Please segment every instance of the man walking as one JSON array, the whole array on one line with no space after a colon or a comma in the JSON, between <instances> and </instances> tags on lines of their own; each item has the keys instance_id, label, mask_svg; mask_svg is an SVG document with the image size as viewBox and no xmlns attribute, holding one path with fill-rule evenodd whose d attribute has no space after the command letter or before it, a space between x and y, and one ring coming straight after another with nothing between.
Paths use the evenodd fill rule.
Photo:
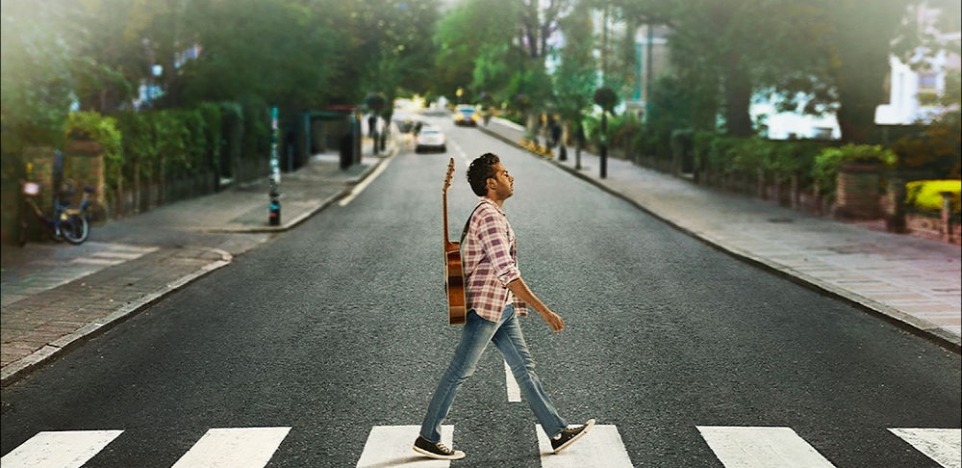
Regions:
<instances>
[{"instance_id":1,"label":"man walking","mask_svg":"<svg viewBox=\"0 0 962 468\"><path fill-rule=\"evenodd\" d=\"M495 154L487 153L472 161L467 176L473 192L482 197L469 220L467 231L461 244L468 312L460 341L450 364L442 376L433 396L413 448L417 452L430 458L452 460L463 458L466 453L448 447L440 442L440 428L451 407L458 388L474 373L476 365L489 342L494 343L511 369L527 402L550 439L555 454L562 451L583 436L593 427L595 420L590 418L584 425L568 425L559 415L534 371L534 363L524 339L518 317L527 315L527 306L534 308L555 333L564 329L564 320L543 303L526 285L517 267L517 248L515 236L502 208L504 201L513 195L513 179Z\"/></svg>"}]
</instances>

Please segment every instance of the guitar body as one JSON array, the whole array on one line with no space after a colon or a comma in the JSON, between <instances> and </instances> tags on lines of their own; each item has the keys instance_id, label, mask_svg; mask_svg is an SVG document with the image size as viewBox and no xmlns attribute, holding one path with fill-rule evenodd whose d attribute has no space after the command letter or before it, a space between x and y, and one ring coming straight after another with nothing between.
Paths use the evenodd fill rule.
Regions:
<instances>
[{"instance_id":1,"label":"guitar body","mask_svg":"<svg viewBox=\"0 0 962 468\"><path fill-rule=\"evenodd\" d=\"M450 158L447 175L445 179L442 195L443 220L444 226L443 246L445 265L445 289L447 298L449 325L464 325L466 316L466 307L465 284L460 247L458 243L451 242L448 233L447 200L446 196L454 170L454 159Z\"/></svg>"},{"instance_id":2,"label":"guitar body","mask_svg":"<svg viewBox=\"0 0 962 468\"><path fill-rule=\"evenodd\" d=\"M449 325L464 325L466 316L466 300L462 261L459 248L452 251L445 252L445 288L448 301L448 307Z\"/></svg>"}]
</instances>

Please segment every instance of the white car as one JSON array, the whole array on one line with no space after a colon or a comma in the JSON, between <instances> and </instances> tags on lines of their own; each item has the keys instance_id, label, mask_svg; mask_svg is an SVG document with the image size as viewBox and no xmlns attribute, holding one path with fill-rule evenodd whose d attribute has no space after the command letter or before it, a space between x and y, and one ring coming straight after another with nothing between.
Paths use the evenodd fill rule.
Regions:
<instances>
[{"instance_id":1,"label":"white car","mask_svg":"<svg viewBox=\"0 0 962 468\"><path fill-rule=\"evenodd\" d=\"M422 126L422 127L416 136L415 153L419 153L427 151L435 151L446 152L446 138L442 131L436 127Z\"/></svg>"}]
</instances>

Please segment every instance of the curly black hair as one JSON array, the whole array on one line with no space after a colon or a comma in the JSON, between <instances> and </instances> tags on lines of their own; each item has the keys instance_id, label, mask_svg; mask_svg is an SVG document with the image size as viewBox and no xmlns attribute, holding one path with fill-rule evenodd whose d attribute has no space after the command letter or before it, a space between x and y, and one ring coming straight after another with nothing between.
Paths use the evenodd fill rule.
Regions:
<instances>
[{"instance_id":1,"label":"curly black hair","mask_svg":"<svg viewBox=\"0 0 962 468\"><path fill-rule=\"evenodd\" d=\"M487 194L487 189L486 182L488 178L494 178L496 175L492 166L500 162L499 156L492 153L485 153L472 161L467 171L467 179L474 193L479 196L483 196Z\"/></svg>"}]
</instances>

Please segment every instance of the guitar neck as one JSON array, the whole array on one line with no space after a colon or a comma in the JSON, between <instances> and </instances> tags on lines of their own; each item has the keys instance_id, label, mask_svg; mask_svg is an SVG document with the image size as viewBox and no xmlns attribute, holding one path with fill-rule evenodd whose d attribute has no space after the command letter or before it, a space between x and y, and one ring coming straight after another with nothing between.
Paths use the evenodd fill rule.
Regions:
<instances>
[{"instance_id":1,"label":"guitar neck","mask_svg":"<svg viewBox=\"0 0 962 468\"><path fill-rule=\"evenodd\" d=\"M442 191L442 202L443 228L443 247L445 252L449 252L457 249L458 245L450 241L448 226L447 191L451 184L451 179L454 172L454 158L449 158L448 169L445 179Z\"/></svg>"},{"instance_id":2,"label":"guitar neck","mask_svg":"<svg viewBox=\"0 0 962 468\"><path fill-rule=\"evenodd\" d=\"M442 207L443 229L443 234L444 250L447 251L452 250L457 247L451 241L449 236L448 221L447 196L447 190L444 190L442 198Z\"/></svg>"}]
</instances>

